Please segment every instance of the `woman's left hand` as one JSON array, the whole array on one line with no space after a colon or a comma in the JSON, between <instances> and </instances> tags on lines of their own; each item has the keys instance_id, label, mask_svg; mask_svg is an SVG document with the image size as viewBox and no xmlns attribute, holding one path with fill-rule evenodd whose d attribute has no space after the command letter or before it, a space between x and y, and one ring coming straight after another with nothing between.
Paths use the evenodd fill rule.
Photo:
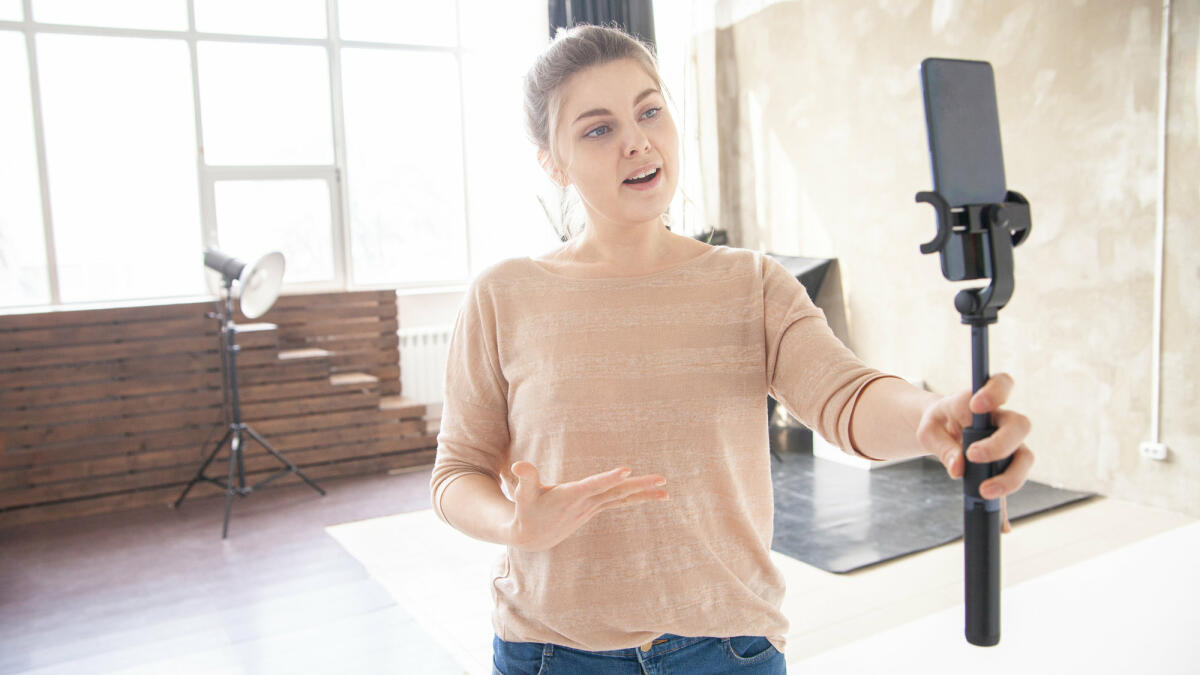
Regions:
<instances>
[{"instance_id":1,"label":"woman's left hand","mask_svg":"<svg viewBox=\"0 0 1200 675\"><path fill-rule=\"evenodd\" d=\"M1002 498L1002 532L1010 532L1012 528L1007 515L1005 496L1014 493L1024 484L1034 460L1034 455L1024 442L1031 429L1031 422L1026 416L1000 407L1008 398L1014 384L1013 378L1006 373L993 375L975 395L969 390L945 397L933 403L924 411L916 436L926 450L940 459L951 478L961 478L966 465L962 455L962 430L972 424L972 414L991 413L992 424L997 428L992 435L973 444L966 451L971 462L993 462L1012 456L1012 461L1004 472L985 481L980 486L980 495L986 499Z\"/></svg>"}]
</instances>

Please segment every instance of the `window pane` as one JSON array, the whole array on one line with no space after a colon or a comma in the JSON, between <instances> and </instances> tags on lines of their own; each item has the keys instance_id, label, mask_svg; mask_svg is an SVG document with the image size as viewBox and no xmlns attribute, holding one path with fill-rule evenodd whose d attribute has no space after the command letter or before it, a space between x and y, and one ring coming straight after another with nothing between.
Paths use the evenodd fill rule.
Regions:
<instances>
[{"instance_id":1,"label":"window pane","mask_svg":"<svg viewBox=\"0 0 1200 675\"><path fill-rule=\"evenodd\" d=\"M204 293L194 119L187 43L173 40L42 34L37 41L49 181L62 302L163 297Z\"/></svg>"},{"instance_id":2,"label":"window pane","mask_svg":"<svg viewBox=\"0 0 1200 675\"><path fill-rule=\"evenodd\" d=\"M522 75L530 61L517 62L498 59L493 55L469 54L464 56L468 161L469 208L471 231L472 275L505 257L540 254L560 243L537 198L553 185L536 161L536 148L526 137L523 116Z\"/></svg>"},{"instance_id":3,"label":"window pane","mask_svg":"<svg viewBox=\"0 0 1200 675\"><path fill-rule=\"evenodd\" d=\"M200 42L199 47L199 71L205 162L210 165L246 165L333 164L328 65L325 48L319 47Z\"/></svg>"},{"instance_id":4,"label":"window pane","mask_svg":"<svg viewBox=\"0 0 1200 675\"><path fill-rule=\"evenodd\" d=\"M50 301L34 137L25 41L23 33L2 31L0 35L0 155L3 159L0 163L0 306L44 304Z\"/></svg>"},{"instance_id":5,"label":"window pane","mask_svg":"<svg viewBox=\"0 0 1200 675\"><path fill-rule=\"evenodd\" d=\"M112 27L172 30L187 30L187 12L184 0L105 0L101 3L94 0L33 0L33 17L37 22Z\"/></svg>"},{"instance_id":6,"label":"window pane","mask_svg":"<svg viewBox=\"0 0 1200 675\"><path fill-rule=\"evenodd\" d=\"M196 0L195 5L197 31L204 32L299 37L324 38L326 34L326 21L325 4L323 0Z\"/></svg>"},{"instance_id":7,"label":"window pane","mask_svg":"<svg viewBox=\"0 0 1200 675\"><path fill-rule=\"evenodd\" d=\"M304 179L300 180L257 180L219 181L214 184L219 249L248 263L271 251L280 251L286 257L284 284L333 280L331 215L329 185L325 180Z\"/></svg>"},{"instance_id":8,"label":"window pane","mask_svg":"<svg viewBox=\"0 0 1200 675\"><path fill-rule=\"evenodd\" d=\"M352 264L355 283L384 283L463 279L466 275L461 124L457 68L454 56L448 53L345 49L342 58L345 108Z\"/></svg>"},{"instance_id":9,"label":"window pane","mask_svg":"<svg viewBox=\"0 0 1200 675\"><path fill-rule=\"evenodd\" d=\"M547 17L544 6L531 3L496 3L483 0L461 0L464 57L463 62L467 150L468 199L472 277L502 258L540 254L560 244L537 196L557 197L555 189L536 161L536 147L526 138L523 107L523 75L546 43Z\"/></svg>"},{"instance_id":10,"label":"window pane","mask_svg":"<svg viewBox=\"0 0 1200 675\"><path fill-rule=\"evenodd\" d=\"M339 31L342 39L381 42L405 43L444 46L453 46L457 44L455 20L455 2L446 0L339 0Z\"/></svg>"},{"instance_id":11,"label":"window pane","mask_svg":"<svg viewBox=\"0 0 1200 675\"><path fill-rule=\"evenodd\" d=\"M0 20L21 21L23 17L22 4L21 0L0 0Z\"/></svg>"}]
</instances>

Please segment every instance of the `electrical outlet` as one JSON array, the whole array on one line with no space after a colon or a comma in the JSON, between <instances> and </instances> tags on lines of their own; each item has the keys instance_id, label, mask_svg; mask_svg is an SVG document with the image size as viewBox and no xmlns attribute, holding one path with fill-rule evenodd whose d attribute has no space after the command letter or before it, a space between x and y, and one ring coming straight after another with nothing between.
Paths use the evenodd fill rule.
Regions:
<instances>
[{"instance_id":1,"label":"electrical outlet","mask_svg":"<svg viewBox=\"0 0 1200 675\"><path fill-rule=\"evenodd\" d=\"M1168 448L1164 443L1146 442L1142 442L1139 449L1142 456L1147 458L1161 461L1166 459L1168 454Z\"/></svg>"}]
</instances>

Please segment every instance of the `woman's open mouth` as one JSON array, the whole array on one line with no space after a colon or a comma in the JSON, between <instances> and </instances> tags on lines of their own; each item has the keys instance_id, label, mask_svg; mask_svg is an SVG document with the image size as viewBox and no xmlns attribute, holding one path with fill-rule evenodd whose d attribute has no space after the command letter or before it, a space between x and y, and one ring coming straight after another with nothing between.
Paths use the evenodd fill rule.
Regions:
<instances>
[{"instance_id":1,"label":"woman's open mouth","mask_svg":"<svg viewBox=\"0 0 1200 675\"><path fill-rule=\"evenodd\" d=\"M633 189L643 190L655 187L660 182L661 170L657 168L647 175L624 180L623 184Z\"/></svg>"}]
</instances>

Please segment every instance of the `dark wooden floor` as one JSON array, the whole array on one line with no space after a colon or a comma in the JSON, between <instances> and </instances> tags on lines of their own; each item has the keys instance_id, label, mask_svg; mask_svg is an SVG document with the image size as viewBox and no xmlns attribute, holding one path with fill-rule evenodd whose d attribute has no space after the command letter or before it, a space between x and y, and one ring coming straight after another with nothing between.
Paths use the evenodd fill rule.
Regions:
<instances>
[{"instance_id":1,"label":"dark wooden floor","mask_svg":"<svg viewBox=\"0 0 1200 675\"><path fill-rule=\"evenodd\" d=\"M324 498L303 484L267 488L234 502L228 540L221 540L224 498L191 495L177 511L163 506L0 530L0 673L214 672L229 673L457 673L462 672L338 543L324 531L325 526L429 508L429 467L412 473L326 480Z\"/></svg>"}]
</instances>

